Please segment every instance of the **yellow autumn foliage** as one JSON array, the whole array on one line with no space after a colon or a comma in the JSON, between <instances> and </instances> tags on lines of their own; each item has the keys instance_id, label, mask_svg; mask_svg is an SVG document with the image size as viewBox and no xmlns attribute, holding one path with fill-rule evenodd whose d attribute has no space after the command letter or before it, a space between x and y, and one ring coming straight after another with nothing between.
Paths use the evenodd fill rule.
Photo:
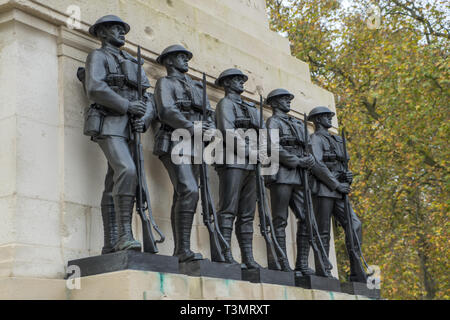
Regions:
<instances>
[{"instance_id":1,"label":"yellow autumn foliage","mask_svg":"<svg viewBox=\"0 0 450 320\"><path fill-rule=\"evenodd\" d=\"M351 200L363 223L363 251L368 262L381 268L382 276L382 297L390 299L450 299L449 269L450 246L449 191L450 130L449 23L450 2L441 0L430 1L422 0L339 1L335 0L266 0L272 29L287 35L290 41L292 55L309 63L313 82L334 93L340 125L346 128L354 178ZM335 230L340 277L344 281L349 270L345 249L343 230Z\"/></svg>"}]
</instances>

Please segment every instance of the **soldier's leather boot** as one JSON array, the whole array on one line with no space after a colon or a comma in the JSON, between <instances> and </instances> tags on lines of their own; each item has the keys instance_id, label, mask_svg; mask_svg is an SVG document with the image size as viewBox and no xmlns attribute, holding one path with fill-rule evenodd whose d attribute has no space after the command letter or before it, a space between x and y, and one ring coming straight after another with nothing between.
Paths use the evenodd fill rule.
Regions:
<instances>
[{"instance_id":1,"label":"soldier's leather boot","mask_svg":"<svg viewBox=\"0 0 450 320\"><path fill-rule=\"evenodd\" d=\"M282 272L283 271L289 272L293 271L290 267L288 258L287 257L286 243L286 239L285 235L281 235L281 236L276 235L276 237L277 241L280 246L286 257L286 258L282 259L279 260Z\"/></svg>"},{"instance_id":2,"label":"soldier's leather boot","mask_svg":"<svg viewBox=\"0 0 450 320\"><path fill-rule=\"evenodd\" d=\"M324 248L327 258L329 258L330 239L330 236L328 235L321 235L320 238ZM326 273L326 277L336 279L336 278L332 276L331 271L331 269L326 269L327 275ZM320 249L320 244L318 243L317 244L319 247L319 251ZM318 263L317 261L316 263Z\"/></svg>"},{"instance_id":3,"label":"soldier's leather boot","mask_svg":"<svg viewBox=\"0 0 450 320\"><path fill-rule=\"evenodd\" d=\"M231 248L231 242L233 227L234 217L230 217L221 215L218 219L219 219L219 227L222 235L227 242L229 246L229 249L224 252L225 263L234 264L240 264L233 258ZM218 260L214 258L214 253L212 256L212 260L215 261Z\"/></svg>"},{"instance_id":4,"label":"soldier's leather boot","mask_svg":"<svg viewBox=\"0 0 450 320\"><path fill-rule=\"evenodd\" d=\"M313 269L309 268L309 261L308 261L310 249L309 237L306 235L301 235L297 234L297 254L295 270L301 272L303 276L310 275L314 275L315 273Z\"/></svg>"},{"instance_id":5,"label":"soldier's leather boot","mask_svg":"<svg viewBox=\"0 0 450 320\"><path fill-rule=\"evenodd\" d=\"M190 240L192 227L194 216L194 212L179 212L175 214L175 219L176 245L175 244L176 250L174 256L178 256L179 262L187 262L204 259L200 253L194 253L190 248Z\"/></svg>"},{"instance_id":6,"label":"soldier's leather boot","mask_svg":"<svg viewBox=\"0 0 450 320\"><path fill-rule=\"evenodd\" d=\"M102 254L106 254L114 252L114 247L116 244L118 239L117 230L116 215L113 203L107 205L102 205L101 208L103 225L104 235L104 245L102 249Z\"/></svg>"},{"instance_id":7,"label":"soldier's leather boot","mask_svg":"<svg viewBox=\"0 0 450 320\"><path fill-rule=\"evenodd\" d=\"M132 215L134 204L134 196L116 196L114 199L114 206L116 210L116 218L118 230L118 241L114 248L115 251L128 250L134 250L141 251L141 243L134 239L132 232L132 228L131 224L132 220Z\"/></svg>"},{"instance_id":8,"label":"soldier's leather boot","mask_svg":"<svg viewBox=\"0 0 450 320\"><path fill-rule=\"evenodd\" d=\"M349 257L350 266L350 270L349 281L354 282L356 282L367 283L367 279L368 277L366 271L365 271L360 258L359 253L352 251L349 243L346 243L347 250Z\"/></svg>"},{"instance_id":9,"label":"soldier's leather boot","mask_svg":"<svg viewBox=\"0 0 450 320\"><path fill-rule=\"evenodd\" d=\"M252 243L253 239L253 233L238 233L237 236L241 251L243 268L248 269L261 269L262 267L254 260L253 253Z\"/></svg>"}]
</instances>

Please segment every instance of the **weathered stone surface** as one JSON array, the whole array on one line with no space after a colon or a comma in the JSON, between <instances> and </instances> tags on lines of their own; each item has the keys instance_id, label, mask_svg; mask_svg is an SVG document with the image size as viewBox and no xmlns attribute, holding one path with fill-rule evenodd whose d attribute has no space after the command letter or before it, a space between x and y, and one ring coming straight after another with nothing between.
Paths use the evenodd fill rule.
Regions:
<instances>
[{"instance_id":1,"label":"weathered stone surface","mask_svg":"<svg viewBox=\"0 0 450 320\"><path fill-rule=\"evenodd\" d=\"M273 284L262 283L261 285L262 291L262 299L267 300L286 300L288 299L287 288L286 286L277 285Z\"/></svg>"},{"instance_id":2,"label":"weathered stone surface","mask_svg":"<svg viewBox=\"0 0 450 320\"><path fill-rule=\"evenodd\" d=\"M67 280L57 279L4 277L0 277L0 299L32 299L85 300L171 300L178 299L189 300L210 299L231 300L235 299L242 300L309 300L313 299L320 300L367 300L367 297L350 295L339 293L290 287L268 284L255 284L244 281L240 281L203 277L190 277L185 275L131 270L120 271Z\"/></svg>"},{"instance_id":3,"label":"weathered stone surface","mask_svg":"<svg viewBox=\"0 0 450 320\"><path fill-rule=\"evenodd\" d=\"M261 284L252 283L245 281L234 281L232 280L227 283L229 283L229 287L230 299L247 300L262 300L262 288Z\"/></svg>"},{"instance_id":4,"label":"weathered stone surface","mask_svg":"<svg viewBox=\"0 0 450 320\"><path fill-rule=\"evenodd\" d=\"M8 299L9 300L63 300L67 298L66 294L67 290L64 280L56 279L23 278L17 278L13 277L1 278L0 276L0 300Z\"/></svg>"},{"instance_id":5,"label":"weathered stone surface","mask_svg":"<svg viewBox=\"0 0 450 320\"><path fill-rule=\"evenodd\" d=\"M311 289L312 299L315 300L334 300L334 292L330 291L324 291L315 289Z\"/></svg>"},{"instance_id":6,"label":"weathered stone surface","mask_svg":"<svg viewBox=\"0 0 450 320\"><path fill-rule=\"evenodd\" d=\"M312 291L307 289L296 287L286 287L286 295L288 300L311 300L313 299L312 295Z\"/></svg>"}]
</instances>

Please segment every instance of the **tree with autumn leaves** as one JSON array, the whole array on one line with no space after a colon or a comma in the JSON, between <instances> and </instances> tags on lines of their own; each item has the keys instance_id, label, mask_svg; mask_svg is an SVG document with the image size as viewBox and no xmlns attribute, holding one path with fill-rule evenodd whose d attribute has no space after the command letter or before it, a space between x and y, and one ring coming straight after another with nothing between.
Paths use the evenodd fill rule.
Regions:
<instances>
[{"instance_id":1,"label":"tree with autumn leaves","mask_svg":"<svg viewBox=\"0 0 450 320\"><path fill-rule=\"evenodd\" d=\"M449 28L450 2L441 0L382 0L378 1L298 0L266 0L272 29L288 37L293 55L309 64L313 82L334 93L340 126L346 129L351 160L350 167L354 175L351 196L353 206L363 223L363 252L369 264L380 266L382 297L390 299L450 299L449 184L450 103L449 78ZM339 227L335 232L340 278L344 281L349 271L348 259L346 255L343 232Z\"/></svg>"}]
</instances>

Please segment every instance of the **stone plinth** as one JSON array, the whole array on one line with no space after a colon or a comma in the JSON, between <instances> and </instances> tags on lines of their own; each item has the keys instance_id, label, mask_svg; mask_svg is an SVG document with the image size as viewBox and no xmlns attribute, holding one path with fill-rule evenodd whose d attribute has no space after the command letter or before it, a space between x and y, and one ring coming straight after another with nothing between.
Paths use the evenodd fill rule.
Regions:
<instances>
[{"instance_id":1,"label":"stone plinth","mask_svg":"<svg viewBox=\"0 0 450 320\"><path fill-rule=\"evenodd\" d=\"M261 283L253 283L246 281L232 280L204 277L193 277L177 274L131 270L124 270L115 272L83 277L77 280L73 278L68 280L35 278L20 278L14 277L0 278L0 299L22 299L82 300L165 300L169 299L196 300L328 300L373 300L366 296L313 289L306 289L298 287ZM71 290L66 284L72 285Z\"/></svg>"},{"instance_id":2,"label":"stone plinth","mask_svg":"<svg viewBox=\"0 0 450 320\"><path fill-rule=\"evenodd\" d=\"M147 253L128 250L108 254L73 260L68 262L68 267L74 266L79 268L81 277L124 270L138 270L171 273L179 273L178 257Z\"/></svg>"}]
</instances>

